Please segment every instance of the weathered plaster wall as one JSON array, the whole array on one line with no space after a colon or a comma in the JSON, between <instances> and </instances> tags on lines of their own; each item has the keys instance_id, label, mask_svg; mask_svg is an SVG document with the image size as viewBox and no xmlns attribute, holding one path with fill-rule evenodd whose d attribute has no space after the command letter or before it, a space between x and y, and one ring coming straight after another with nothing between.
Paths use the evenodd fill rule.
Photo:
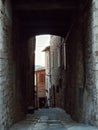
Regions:
<instances>
[{"instance_id":1,"label":"weathered plaster wall","mask_svg":"<svg viewBox=\"0 0 98 130\"><path fill-rule=\"evenodd\" d=\"M65 96L64 98L65 93L64 88L65 90L65 84L63 84L64 79L65 81L64 72L63 74L64 70L64 66L63 68L64 64L62 62L64 61L64 57L62 56L62 52L64 55L63 50L64 52L62 45L63 47L64 42L63 44L62 41L63 38L59 36L52 35L51 37L50 44L50 50L51 66L51 80L50 78L51 82L51 97L50 101L52 98L52 106L55 107L53 106L64 108L64 104Z\"/></svg>"}]
</instances>

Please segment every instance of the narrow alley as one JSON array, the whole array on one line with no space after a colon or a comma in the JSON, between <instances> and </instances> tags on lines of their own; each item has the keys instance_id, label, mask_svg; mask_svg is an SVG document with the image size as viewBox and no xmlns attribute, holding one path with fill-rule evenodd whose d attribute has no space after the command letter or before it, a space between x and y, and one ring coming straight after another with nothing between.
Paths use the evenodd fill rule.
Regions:
<instances>
[{"instance_id":1,"label":"narrow alley","mask_svg":"<svg viewBox=\"0 0 98 130\"><path fill-rule=\"evenodd\" d=\"M0 0L0 130L58 130L98 130L98 0ZM49 45L41 50L45 55L45 66L35 71L36 40L37 42L36 37L40 35L50 35L50 40ZM37 59L42 63L42 58ZM46 40L42 42L46 45Z\"/></svg>"},{"instance_id":2,"label":"narrow alley","mask_svg":"<svg viewBox=\"0 0 98 130\"><path fill-rule=\"evenodd\" d=\"M44 109L40 109L33 114L35 115L27 115L26 119L25 120L20 122L20 123L14 125L10 130L98 130L98 128L97 127L89 126L91 125L86 125L78 123L77 123L71 119L69 115L65 113L65 111L59 108L52 108L46 109L42 108Z\"/></svg>"}]
</instances>

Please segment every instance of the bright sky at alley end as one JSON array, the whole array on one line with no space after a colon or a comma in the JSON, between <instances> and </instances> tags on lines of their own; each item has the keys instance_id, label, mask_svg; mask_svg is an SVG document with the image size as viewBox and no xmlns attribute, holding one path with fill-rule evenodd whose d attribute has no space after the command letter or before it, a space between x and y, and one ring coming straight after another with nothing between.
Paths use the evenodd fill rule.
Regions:
<instances>
[{"instance_id":1,"label":"bright sky at alley end","mask_svg":"<svg viewBox=\"0 0 98 130\"><path fill-rule=\"evenodd\" d=\"M35 65L38 65L45 66L45 54L46 53L42 52L46 46L49 46L50 42L49 44L50 40L50 35L38 35L40 36L36 36L36 45L35 58Z\"/></svg>"}]
</instances>

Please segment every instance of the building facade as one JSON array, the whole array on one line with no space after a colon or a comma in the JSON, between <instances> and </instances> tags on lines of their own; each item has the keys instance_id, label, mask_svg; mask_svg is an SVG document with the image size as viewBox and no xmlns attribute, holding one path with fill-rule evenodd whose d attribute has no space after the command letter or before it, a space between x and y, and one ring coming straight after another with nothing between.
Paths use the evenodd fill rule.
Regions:
<instances>
[{"instance_id":1,"label":"building facade","mask_svg":"<svg viewBox=\"0 0 98 130\"><path fill-rule=\"evenodd\" d=\"M46 92L47 100L47 104L49 107L51 103L49 102L51 102L50 98L51 84L51 70L50 66L51 64L50 51L50 46L46 47L43 51L45 52L45 67L46 73L45 73L46 87Z\"/></svg>"},{"instance_id":2,"label":"building facade","mask_svg":"<svg viewBox=\"0 0 98 130\"><path fill-rule=\"evenodd\" d=\"M36 102L35 100L36 106L35 104L36 108L41 108L45 107L46 101L47 100L46 97L46 93L45 80L45 69L41 68L43 69L36 70L35 73L35 77L36 81L35 84L36 82L35 89L36 96L35 98Z\"/></svg>"},{"instance_id":3,"label":"building facade","mask_svg":"<svg viewBox=\"0 0 98 130\"><path fill-rule=\"evenodd\" d=\"M65 84L65 74L67 73L65 73L66 67L66 60L65 49L64 38L63 38L59 36L52 35L51 37L50 44L50 49L51 65L51 72L50 70L51 76L51 94L50 92L51 100L51 106L53 107L57 106L55 107L59 107L64 108L65 92L65 85L64 86L63 88L63 84Z\"/></svg>"}]
</instances>

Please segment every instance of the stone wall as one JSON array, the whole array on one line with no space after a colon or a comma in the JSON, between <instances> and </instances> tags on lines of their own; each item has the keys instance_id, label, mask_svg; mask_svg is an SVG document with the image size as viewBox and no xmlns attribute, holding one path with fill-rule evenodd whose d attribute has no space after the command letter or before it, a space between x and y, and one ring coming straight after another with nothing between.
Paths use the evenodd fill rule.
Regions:
<instances>
[{"instance_id":1,"label":"stone wall","mask_svg":"<svg viewBox=\"0 0 98 130\"><path fill-rule=\"evenodd\" d=\"M20 32L19 21L20 20L15 17L15 19L14 20L12 16L11 3L9 3L9 0L4 1L0 0L0 130L8 130L11 125L16 122L24 118L26 111L28 106L33 104L33 97L32 93L34 85L33 80L34 82L34 75L33 77L34 67L34 58L35 42L35 38L27 37L26 42L25 40L22 42L26 44L22 44ZM26 84L26 89L25 86L25 82ZM25 88L25 92L24 90ZM26 102L25 100L26 98Z\"/></svg>"},{"instance_id":2,"label":"stone wall","mask_svg":"<svg viewBox=\"0 0 98 130\"><path fill-rule=\"evenodd\" d=\"M8 130L8 129L12 124L15 120L16 113L15 106L16 106L15 101L16 101L15 98L16 98L15 95L15 63L13 55L13 49L12 32L12 21L11 6L8 0L7 0L4 2L1 0L0 1L0 130ZM18 113L17 111L17 115L18 117Z\"/></svg>"},{"instance_id":3,"label":"stone wall","mask_svg":"<svg viewBox=\"0 0 98 130\"><path fill-rule=\"evenodd\" d=\"M94 118L94 122L92 123L96 123L94 124L98 125L98 1L96 0L92 0L92 29L93 35L92 33L93 39L93 43L92 41L93 45L92 43L93 55L93 61L94 69L93 69L95 76L95 87L94 88L96 89L93 89L94 97L94 112L93 110Z\"/></svg>"},{"instance_id":4,"label":"stone wall","mask_svg":"<svg viewBox=\"0 0 98 130\"><path fill-rule=\"evenodd\" d=\"M86 6L86 7L82 9L79 7L80 10L78 10L77 19L68 38L66 42L67 46L67 79L66 96L66 100L65 105L66 103L66 109L68 113L70 113L75 120L87 123L94 124L95 124L96 116L96 109L97 105L96 100L96 83L94 61L93 51L94 53L93 45L98 45L94 43L93 42L93 37L95 37L93 34L93 29L92 31L94 24L92 21L93 21L93 17L92 1L89 1Z\"/></svg>"},{"instance_id":5,"label":"stone wall","mask_svg":"<svg viewBox=\"0 0 98 130\"><path fill-rule=\"evenodd\" d=\"M66 36L64 40L62 43L62 38L57 36L53 36L52 35L50 44L51 60L51 84L52 88L51 90L52 96L51 94L52 100L52 106L56 106L64 108L72 117L74 119L80 122L83 122L95 125L95 124L98 125L98 112L97 107L98 109L98 93L97 95L98 89L98 85L97 87L98 81L98 76L97 71L98 67L97 63L98 57L97 53L98 49L98 4L97 0L92 0L87 2L85 6L80 4L75 17L75 21L72 23L72 27L70 28L66 39ZM61 64L62 65L58 66L58 50L60 47L60 52ZM65 42L66 42L66 51L64 51ZM66 67L64 67L64 59L66 62ZM64 53L66 53L66 57L65 58Z\"/></svg>"},{"instance_id":6,"label":"stone wall","mask_svg":"<svg viewBox=\"0 0 98 130\"><path fill-rule=\"evenodd\" d=\"M28 107L32 106L33 108L34 104L34 76L33 77L34 69L34 60L35 56L34 52L35 48L35 37L31 37L25 36L20 33L19 36L19 40L14 41L15 43L14 42L14 47L16 63L16 71L17 69L16 76L16 85L17 91L16 96L17 94L18 99L21 104L20 103L20 108L22 105L22 111L25 113L27 113L28 109ZM18 33L17 31L15 34ZM17 24L16 25L17 27Z\"/></svg>"},{"instance_id":7,"label":"stone wall","mask_svg":"<svg viewBox=\"0 0 98 130\"><path fill-rule=\"evenodd\" d=\"M67 72L66 80L67 84L66 85L65 97L66 111L72 115L77 121L78 119L78 115L80 116L83 106L83 99L84 83L84 72L85 74L84 69L83 49L86 49L84 48L83 48L82 39L81 22L80 20L79 22L79 26L78 23L75 23L73 27L69 36L69 37L66 42L67 58L67 63L66 74Z\"/></svg>"}]
</instances>

